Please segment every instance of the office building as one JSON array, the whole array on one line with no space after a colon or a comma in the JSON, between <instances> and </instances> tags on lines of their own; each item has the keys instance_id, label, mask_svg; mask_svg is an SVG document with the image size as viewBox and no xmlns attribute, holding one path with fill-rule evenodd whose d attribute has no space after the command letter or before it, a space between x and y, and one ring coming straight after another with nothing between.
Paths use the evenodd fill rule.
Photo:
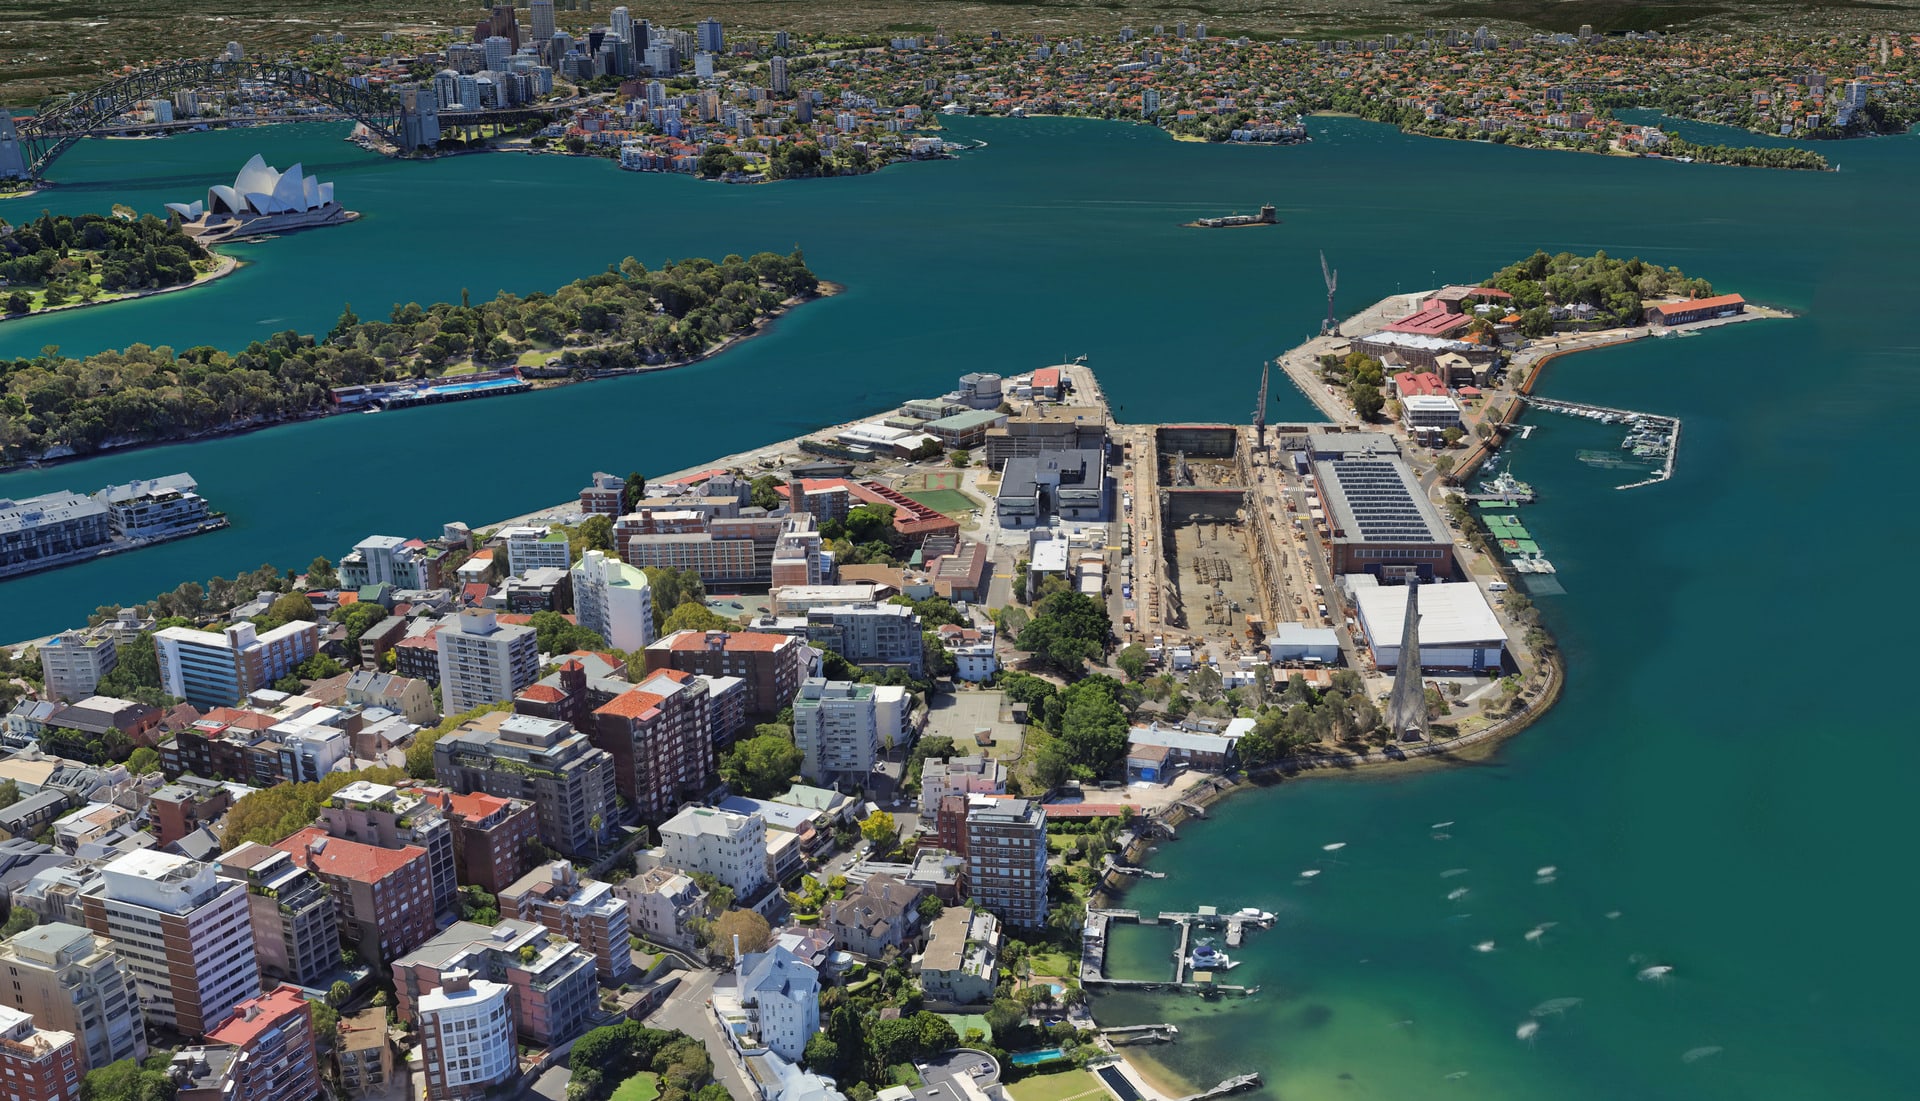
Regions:
<instances>
[{"instance_id":1,"label":"office building","mask_svg":"<svg viewBox=\"0 0 1920 1101\"><path fill-rule=\"evenodd\" d=\"M553 38L556 29L554 0L530 0L530 18L532 30L532 38L535 43L543 43Z\"/></svg>"},{"instance_id":2,"label":"office building","mask_svg":"<svg viewBox=\"0 0 1920 1101\"><path fill-rule=\"evenodd\" d=\"M274 846L324 883L333 898L343 940L357 949L361 958L378 968L428 939L437 928L427 850L412 846L389 849L333 837L317 826L296 831Z\"/></svg>"},{"instance_id":3,"label":"office building","mask_svg":"<svg viewBox=\"0 0 1920 1101\"><path fill-rule=\"evenodd\" d=\"M338 914L332 895L316 874L296 864L288 852L248 841L218 858L219 874L247 885L250 924L259 966L264 977L315 988L339 965L340 929Z\"/></svg>"},{"instance_id":4,"label":"office building","mask_svg":"<svg viewBox=\"0 0 1920 1101\"><path fill-rule=\"evenodd\" d=\"M784 948L777 945L765 952L740 956L736 970L738 995L748 1018L748 1031L765 1047L789 1062L799 1063L808 1040L819 1030L819 973Z\"/></svg>"},{"instance_id":5,"label":"office building","mask_svg":"<svg viewBox=\"0 0 1920 1101\"><path fill-rule=\"evenodd\" d=\"M509 700L538 678L537 634L531 626L499 623L493 611L470 609L442 620L435 636L443 712L452 716L492 703Z\"/></svg>"},{"instance_id":6,"label":"office building","mask_svg":"<svg viewBox=\"0 0 1920 1101\"><path fill-rule=\"evenodd\" d=\"M0 498L0 577L75 557L109 543L113 534L107 506L89 497L67 491L58 491L19 500Z\"/></svg>"},{"instance_id":7,"label":"office building","mask_svg":"<svg viewBox=\"0 0 1920 1101\"><path fill-rule=\"evenodd\" d=\"M79 1101L81 1072L75 1036L70 1032L39 1027L31 1014L0 1005L0 1069L10 1101Z\"/></svg>"},{"instance_id":8,"label":"office building","mask_svg":"<svg viewBox=\"0 0 1920 1101\"><path fill-rule=\"evenodd\" d=\"M811 678L804 681L792 704L794 740L803 752L802 775L811 783L827 784L850 783L857 789L864 788L881 751L873 685Z\"/></svg>"},{"instance_id":9,"label":"office building","mask_svg":"<svg viewBox=\"0 0 1920 1101\"><path fill-rule=\"evenodd\" d=\"M617 817L614 759L565 721L527 715L491 713L441 738L434 746L435 775L440 783L460 793L476 792L533 803L542 841L564 854L590 854L605 841Z\"/></svg>"},{"instance_id":10,"label":"office building","mask_svg":"<svg viewBox=\"0 0 1920 1101\"><path fill-rule=\"evenodd\" d=\"M754 714L771 716L789 705L813 665L813 654L803 640L792 636L768 633L680 630L647 646L644 656L649 674L669 668L714 679L731 676L746 682L748 708Z\"/></svg>"},{"instance_id":11,"label":"office building","mask_svg":"<svg viewBox=\"0 0 1920 1101\"><path fill-rule=\"evenodd\" d=\"M259 993L260 987L245 885L218 877L213 865L150 849L122 855L99 868L99 879L80 897L87 925L96 934L112 941L134 979L149 1024L198 1037L228 1017L236 1004Z\"/></svg>"},{"instance_id":12,"label":"office building","mask_svg":"<svg viewBox=\"0 0 1920 1101\"><path fill-rule=\"evenodd\" d=\"M716 54L720 54L725 52L723 31L721 21L709 18L700 21L697 27L697 44L700 51Z\"/></svg>"},{"instance_id":13,"label":"office building","mask_svg":"<svg viewBox=\"0 0 1920 1101\"><path fill-rule=\"evenodd\" d=\"M311 621L294 621L260 634L252 622L240 622L215 632L176 626L157 631L152 635L164 690L203 710L214 707L241 704L253 691L270 687L318 651L318 627Z\"/></svg>"},{"instance_id":14,"label":"office building","mask_svg":"<svg viewBox=\"0 0 1920 1101\"><path fill-rule=\"evenodd\" d=\"M77 631L69 629L38 648L47 695L50 699L74 701L93 695L100 681L116 667L118 654L117 632L106 630Z\"/></svg>"},{"instance_id":15,"label":"office building","mask_svg":"<svg viewBox=\"0 0 1920 1101\"><path fill-rule=\"evenodd\" d=\"M662 670L598 708L592 715L593 744L612 755L617 788L642 820L655 823L671 815L683 800L700 792L716 765L707 679L673 670Z\"/></svg>"},{"instance_id":16,"label":"office building","mask_svg":"<svg viewBox=\"0 0 1920 1101\"><path fill-rule=\"evenodd\" d=\"M610 884L581 876L569 862L560 859L538 867L497 894L500 913L542 925L558 935L576 943L593 956L599 984L612 987L624 981L633 966L627 903L616 896Z\"/></svg>"},{"instance_id":17,"label":"office building","mask_svg":"<svg viewBox=\"0 0 1920 1101\"><path fill-rule=\"evenodd\" d=\"M920 617L910 607L889 603L856 603L811 608L807 613L807 640L810 644L832 650L853 664L870 669L901 668L916 680L924 675L925 647Z\"/></svg>"},{"instance_id":18,"label":"office building","mask_svg":"<svg viewBox=\"0 0 1920 1101\"><path fill-rule=\"evenodd\" d=\"M1104 450L1045 451L1035 456L1011 457L1003 467L1000 487L995 502L996 515L1002 527L1025 528L1040 526L1051 517L1070 522L1099 522L1107 519L1107 492Z\"/></svg>"},{"instance_id":19,"label":"office building","mask_svg":"<svg viewBox=\"0 0 1920 1101\"><path fill-rule=\"evenodd\" d=\"M612 648L627 651L641 650L652 643L654 634L651 591L644 571L596 549L585 553L571 571L573 605L577 621L581 626L600 634Z\"/></svg>"},{"instance_id":20,"label":"office building","mask_svg":"<svg viewBox=\"0 0 1920 1101\"><path fill-rule=\"evenodd\" d=\"M404 1022L414 1021L423 1009L422 1001L437 987L442 987L452 971L467 971L505 982L519 1040L542 1047L565 1042L583 1032L597 1014L594 958L580 946L535 923L506 917L491 927L460 920L392 966L399 1019Z\"/></svg>"},{"instance_id":21,"label":"office building","mask_svg":"<svg viewBox=\"0 0 1920 1101\"><path fill-rule=\"evenodd\" d=\"M1045 813L1038 802L1027 799L969 795L966 805L963 889L967 897L1014 926L1031 928L1043 925L1048 911L1046 862L1047 854Z\"/></svg>"},{"instance_id":22,"label":"office building","mask_svg":"<svg viewBox=\"0 0 1920 1101\"><path fill-rule=\"evenodd\" d=\"M234 1058L229 1071L233 1089L223 1095L226 1101L310 1101L321 1096L318 1038L312 1024L312 1008L298 988L284 984L265 994L239 1003L230 1018L208 1033L207 1040L233 1048Z\"/></svg>"},{"instance_id":23,"label":"office building","mask_svg":"<svg viewBox=\"0 0 1920 1101\"><path fill-rule=\"evenodd\" d=\"M700 806L688 806L659 827L662 861L690 873L707 873L734 890L737 900L747 900L768 883L766 823L760 816L737 814Z\"/></svg>"},{"instance_id":24,"label":"office building","mask_svg":"<svg viewBox=\"0 0 1920 1101\"><path fill-rule=\"evenodd\" d=\"M112 943L73 923L50 921L24 930L0 945L0 967L8 981L0 986L0 1003L30 1014L45 1027L74 1034L80 1074L124 1059L143 1060L148 1055L144 1018L134 980Z\"/></svg>"}]
</instances>

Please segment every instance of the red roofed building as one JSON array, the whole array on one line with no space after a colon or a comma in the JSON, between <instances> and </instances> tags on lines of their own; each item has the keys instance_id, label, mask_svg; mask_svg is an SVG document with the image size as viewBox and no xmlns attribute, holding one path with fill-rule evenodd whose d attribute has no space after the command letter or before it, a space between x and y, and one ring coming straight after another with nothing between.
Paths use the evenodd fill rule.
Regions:
<instances>
[{"instance_id":1,"label":"red roofed building","mask_svg":"<svg viewBox=\"0 0 1920 1101\"><path fill-rule=\"evenodd\" d=\"M1059 367L1049 367L1034 371L1031 382L1034 397L1040 398L1059 399L1062 395L1062 373Z\"/></svg>"},{"instance_id":2,"label":"red roofed building","mask_svg":"<svg viewBox=\"0 0 1920 1101\"><path fill-rule=\"evenodd\" d=\"M476 885L495 895L529 871L537 860L529 845L537 836L538 826L536 810L531 802L481 793L461 794L437 788L422 788L418 794L440 806L452 822L457 873L461 885Z\"/></svg>"},{"instance_id":3,"label":"red roofed building","mask_svg":"<svg viewBox=\"0 0 1920 1101\"><path fill-rule=\"evenodd\" d=\"M696 794L716 767L708 684L704 679L673 670L662 670L598 708L592 716L592 743L614 757L616 787L644 821L659 822L671 817L685 797Z\"/></svg>"},{"instance_id":4,"label":"red roofed building","mask_svg":"<svg viewBox=\"0 0 1920 1101\"><path fill-rule=\"evenodd\" d=\"M867 481L852 484L849 491L864 503L881 504L894 508L893 526L897 532L917 543L923 541L930 535L957 534L960 528L957 521L881 483Z\"/></svg>"},{"instance_id":5,"label":"red roofed building","mask_svg":"<svg viewBox=\"0 0 1920 1101\"><path fill-rule=\"evenodd\" d=\"M38 1027L31 1014L7 1006L0 1008L0 1073L4 1074L9 1097L14 1101L79 1101L81 1068L78 1054L80 1047L73 1032Z\"/></svg>"},{"instance_id":6,"label":"red roofed building","mask_svg":"<svg viewBox=\"0 0 1920 1101\"><path fill-rule=\"evenodd\" d=\"M438 655L438 634L441 628L437 625L421 635L404 638L397 642L393 649L395 657L395 672L402 676L422 679L435 686L440 682Z\"/></svg>"},{"instance_id":7,"label":"red roofed building","mask_svg":"<svg viewBox=\"0 0 1920 1101\"><path fill-rule=\"evenodd\" d=\"M746 682L748 710L761 715L772 715L790 704L812 667L812 654L803 640L792 636L768 633L682 630L658 640L644 650L648 674L668 669L709 677L736 677Z\"/></svg>"},{"instance_id":8,"label":"red roofed building","mask_svg":"<svg viewBox=\"0 0 1920 1101\"><path fill-rule=\"evenodd\" d=\"M1423 396L1448 396L1446 384L1437 375L1430 372L1398 372L1391 377L1394 391L1398 397Z\"/></svg>"},{"instance_id":9,"label":"red roofed building","mask_svg":"<svg viewBox=\"0 0 1920 1101\"><path fill-rule=\"evenodd\" d=\"M234 1047L235 1057L227 1072L233 1087L226 1101L310 1101L320 1094L319 1060L310 1004L297 988L283 983L271 992L237 1004L231 1018L207 1035L208 1041Z\"/></svg>"},{"instance_id":10,"label":"red roofed building","mask_svg":"<svg viewBox=\"0 0 1920 1101\"><path fill-rule=\"evenodd\" d=\"M436 930L432 875L427 850L411 845L390 849L332 837L318 827L307 827L275 845L326 883L333 896L342 925L343 938L357 945L361 958L380 968L426 941Z\"/></svg>"},{"instance_id":11,"label":"red roofed building","mask_svg":"<svg viewBox=\"0 0 1920 1101\"><path fill-rule=\"evenodd\" d=\"M1646 307L1645 316L1648 323L1670 326L1745 313L1746 304L1743 297L1736 293L1706 298L1658 303Z\"/></svg>"},{"instance_id":12,"label":"red roofed building","mask_svg":"<svg viewBox=\"0 0 1920 1101\"><path fill-rule=\"evenodd\" d=\"M1470 324L1473 319L1458 311L1456 302L1452 304L1455 308L1449 309L1448 304L1435 300L1431 300L1418 311L1387 326L1386 331L1450 338Z\"/></svg>"}]
</instances>

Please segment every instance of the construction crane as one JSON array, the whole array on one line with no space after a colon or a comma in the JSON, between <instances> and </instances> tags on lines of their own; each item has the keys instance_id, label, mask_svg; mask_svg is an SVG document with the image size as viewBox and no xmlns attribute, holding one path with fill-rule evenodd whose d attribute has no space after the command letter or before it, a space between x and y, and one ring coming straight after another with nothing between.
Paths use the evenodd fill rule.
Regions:
<instances>
[{"instance_id":1,"label":"construction crane","mask_svg":"<svg viewBox=\"0 0 1920 1101\"><path fill-rule=\"evenodd\" d=\"M1263 365L1257 405L1253 415L1253 425L1256 437L1256 450L1264 451L1266 446L1265 442L1266 416L1269 403L1269 378L1271 361L1265 361Z\"/></svg>"},{"instance_id":2,"label":"construction crane","mask_svg":"<svg viewBox=\"0 0 1920 1101\"><path fill-rule=\"evenodd\" d=\"M1320 262L1327 291L1327 315L1322 327L1322 335L1336 335L1338 325L1335 314L1335 293L1337 286L1337 270L1330 269L1323 250L1320 253Z\"/></svg>"}]
</instances>

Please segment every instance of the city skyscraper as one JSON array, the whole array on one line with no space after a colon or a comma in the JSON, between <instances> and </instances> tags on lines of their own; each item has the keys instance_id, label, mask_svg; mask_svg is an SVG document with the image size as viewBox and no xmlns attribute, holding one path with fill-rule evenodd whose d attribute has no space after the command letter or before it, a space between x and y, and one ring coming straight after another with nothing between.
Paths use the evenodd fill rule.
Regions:
<instances>
[{"instance_id":1,"label":"city skyscraper","mask_svg":"<svg viewBox=\"0 0 1920 1101\"><path fill-rule=\"evenodd\" d=\"M505 72L507 65L507 60L514 50L512 43L506 36L494 35L487 38L484 43L486 58L486 70L493 72Z\"/></svg>"},{"instance_id":2,"label":"city skyscraper","mask_svg":"<svg viewBox=\"0 0 1920 1101\"><path fill-rule=\"evenodd\" d=\"M617 6L612 9L609 18L609 26L612 32L625 41L633 42L633 22L628 8L624 6Z\"/></svg>"},{"instance_id":3,"label":"city skyscraper","mask_svg":"<svg viewBox=\"0 0 1920 1101\"><path fill-rule=\"evenodd\" d=\"M770 90L774 95L783 97L789 94L789 82L786 57L776 56L770 60Z\"/></svg>"},{"instance_id":4,"label":"city skyscraper","mask_svg":"<svg viewBox=\"0 0 1920 1101\"><path fill-rule=\"evenodd\" d=\"M542 43L552 39L556 29L553 0L530 0L530 4L533 42Z\"/></svg>"},{"instance_id":5,"label":"city skyscraper","mask_svg":"<svg viewBox=\"0 0 1920 1101\"><path fill-rule=\"evenodd\" d=\"M724 52L724 39L722 25L720 20L709 18L699 22L697 29L698 48L702 51L718 54Z\"/></svg>"}]
</instances>

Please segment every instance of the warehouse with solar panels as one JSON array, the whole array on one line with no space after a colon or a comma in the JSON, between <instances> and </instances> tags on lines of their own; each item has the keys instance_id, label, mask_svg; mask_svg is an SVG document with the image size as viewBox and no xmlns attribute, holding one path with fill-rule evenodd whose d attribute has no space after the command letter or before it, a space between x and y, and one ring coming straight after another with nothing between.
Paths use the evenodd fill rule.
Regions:
<instances>
[{"instance_id":1,"label":"warehouse with solar panels","mask_svg":"<svg viewBox=\"0 0 1920 1101\"><path fill-rule=\"evenodd\" d=\"M1345 436L1316 434L1312 441L1314 477L1328 530L1333 573L1337 575L1365 573L1394 580L1417 575L1423 583L1453 577L1453 542L1443 519L1419 486L1410 468L1392 446L1376 446L1377 434L1357 433Z\"/></svg>"}]
</instances>

